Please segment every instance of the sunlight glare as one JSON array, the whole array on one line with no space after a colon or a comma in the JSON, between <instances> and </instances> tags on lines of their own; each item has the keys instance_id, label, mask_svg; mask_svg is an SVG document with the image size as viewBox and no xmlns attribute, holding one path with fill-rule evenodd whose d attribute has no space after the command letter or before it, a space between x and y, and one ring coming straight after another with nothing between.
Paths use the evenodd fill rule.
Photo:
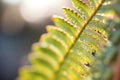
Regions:
<instances>
[{"instance_id":1,"label":"sunlight glare","mask_svg":"<svg viewBox=\"0 0 120 80\"><path fill-rule=\"evenodd\" d=\"M50 16L48 15L50 14L46 15L45 14L48 9L51 9L55 2L59 2L56 0L46 0L48 1L44 0L23 0L22 5L21 3L20 11L22 16L26 21L31 22L35 22L39 20L40 18Z\"/></svg>"}]
</instances>

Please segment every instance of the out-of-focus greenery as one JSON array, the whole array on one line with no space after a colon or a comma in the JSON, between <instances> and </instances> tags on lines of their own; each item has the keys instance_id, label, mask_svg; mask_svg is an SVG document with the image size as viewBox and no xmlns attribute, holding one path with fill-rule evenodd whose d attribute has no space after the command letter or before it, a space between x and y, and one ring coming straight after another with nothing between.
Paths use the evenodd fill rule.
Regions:
<instances>
[{"instance_id":1,"label":"out-of-focus greenery","mask_svg":"<svg viewBox=\"0 0 120 80\"><path fill-rule=\"evenodd\" d=\"M120 12L120 1L118 0L110 0L112 1L111 4L109 0L108 0L109 4L102 7L102 8L106 9L104 11L105 14L106 12L106 16L104 17L107 17L108 13L112 14L108 16L110 18L108 22L109 22L109 26L111 29L110 36L109 34L109 39L110 43L108 47L107 45L105 52L104 50L104 55L99 56L96 58L96 62L92 70L93 70L93 80L118 80L120 79L119 77L120 73L119 73L120 71L114 71L116 70L120 70L116 68L120 68L120 67L117 66L120 65L119 63L117 63L118 58L117 60L118 57L119 59L120 47L120 14L119 16Z\"/></svg>"}]
</instances>

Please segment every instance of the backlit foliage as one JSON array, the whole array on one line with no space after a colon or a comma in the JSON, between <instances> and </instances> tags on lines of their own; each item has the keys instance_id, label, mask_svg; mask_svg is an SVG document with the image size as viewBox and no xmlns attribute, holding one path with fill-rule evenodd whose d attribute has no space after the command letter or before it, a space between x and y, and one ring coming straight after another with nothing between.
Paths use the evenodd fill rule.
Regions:
<instances>
[{"instance_id":1,"label":"backlit foliage","mask_svg":"<svg viewBox=\"0 0 120 80\"><path fill-rule=\"evenodd\" d=\"M41 36L40 41L34 44L32 50L33 48L31 55L30 53L31 66L29 66L25 67L20 70L20 75L17 80L93 80L91 79L98 80L110 80L105 78L105 79L99 77L103 77L99 74L104 74L103 72L99 72L102 70L98 64L103 65L101 61L101 58L98 58L98 56L102 56L102 60L103 59L107 59L104 61L109 64L109 60L111 63L114 53L108 54L104 54L105 46L110 45L111 43L108 39L108 37L111 31L111 30L115 28L113 26L117 24L118 20L117 16L116 15L119 10L114 5L116 2L116 0L89 0L90 5L81 0L72 0L75 10L68 8L63 8L64 13L66 17L66 18L55 16L53 18L54 22L56 26L52 26L52 25L47 26L47 33ZM112 37L111 41L115 42L114 41L114 39ZM118 31L118 36L120 35L120 31ZM113 51L114 48L109 48ZM104 76L108 78L107 74ZM114 22L114 16L116 20ZM117 10L115 12L114 8L115 9ZM103 58L103 54L105 57Z\"/></svg>"}]
</instances>

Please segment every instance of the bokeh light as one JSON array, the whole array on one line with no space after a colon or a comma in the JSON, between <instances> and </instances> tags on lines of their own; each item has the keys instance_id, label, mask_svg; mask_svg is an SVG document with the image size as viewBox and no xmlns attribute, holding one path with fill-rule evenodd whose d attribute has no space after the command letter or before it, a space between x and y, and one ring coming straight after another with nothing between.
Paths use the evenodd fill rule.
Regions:
<instances>
[{"instance_id":1,"label":"bokeh light","mask_svg":"<svg viewBox=\"0 0 120 80\"><path fill-rule=\"evenodd\" d=\"M41 19L52 15L51 13L53 9L55 12L55 8L57 7L58 9L59 4L57 4L57 3L61 2L60 3L65 1L57 0L46 0L48 1L44 0L24 0L21 5L20 10L22 17L28 22L36 22L40 20L43 20ZM57 5L58 6L54 6L56 3Z\"/></svg>"}]
</instances>

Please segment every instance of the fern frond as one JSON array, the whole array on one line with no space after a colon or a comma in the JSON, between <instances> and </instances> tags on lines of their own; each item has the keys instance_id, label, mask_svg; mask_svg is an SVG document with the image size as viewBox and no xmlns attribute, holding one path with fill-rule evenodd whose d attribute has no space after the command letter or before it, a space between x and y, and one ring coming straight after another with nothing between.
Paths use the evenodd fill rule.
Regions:
<instances>
[{"instance_id":1,"label":"fern frond","mask_svg":"<svg viewBox=\"0 0 120 80\"><path fill-rule=\"evenodd\" d=\"M84 18L89 18L91 16L92 12L90 7L85 3L80 0L73 0L73 4L76 9L81 13ZM93 9L93 11L94 11L94 10Z\"/></svg>"},{"instance_id":2,"label":"fern frond","mask_svg":"<svg viewBox=\"0 0 120 80\"><path fill-rule=\"evenodd\" d=\"M33 46L33 50L31 56L30 55L31 64L33 64L29 67L23 68L23 70L21 70L19 80L87 80L91 79L91 72L90 68L94 65L95 61L96 55L101 55L102 51L102 49L110 42L107 40L109 33L109 31L106 26L108 26L106 18L104 18L100 15L99 14L99 18L97 14L102 6L104 2L104 0L90 0L90 6L82 1L80 0L73 0L73 3L74 7L79 11L75 11L71 9L67 8L65 8L63 9L67 19L62 18L58 17L54 17L53 19L57 27L53 26L48 26L47 29L48 33L44 34L41 38L40 41ZM101 19L105 20L106 22L102 22Z\"/></svg>"}]
</instances>

